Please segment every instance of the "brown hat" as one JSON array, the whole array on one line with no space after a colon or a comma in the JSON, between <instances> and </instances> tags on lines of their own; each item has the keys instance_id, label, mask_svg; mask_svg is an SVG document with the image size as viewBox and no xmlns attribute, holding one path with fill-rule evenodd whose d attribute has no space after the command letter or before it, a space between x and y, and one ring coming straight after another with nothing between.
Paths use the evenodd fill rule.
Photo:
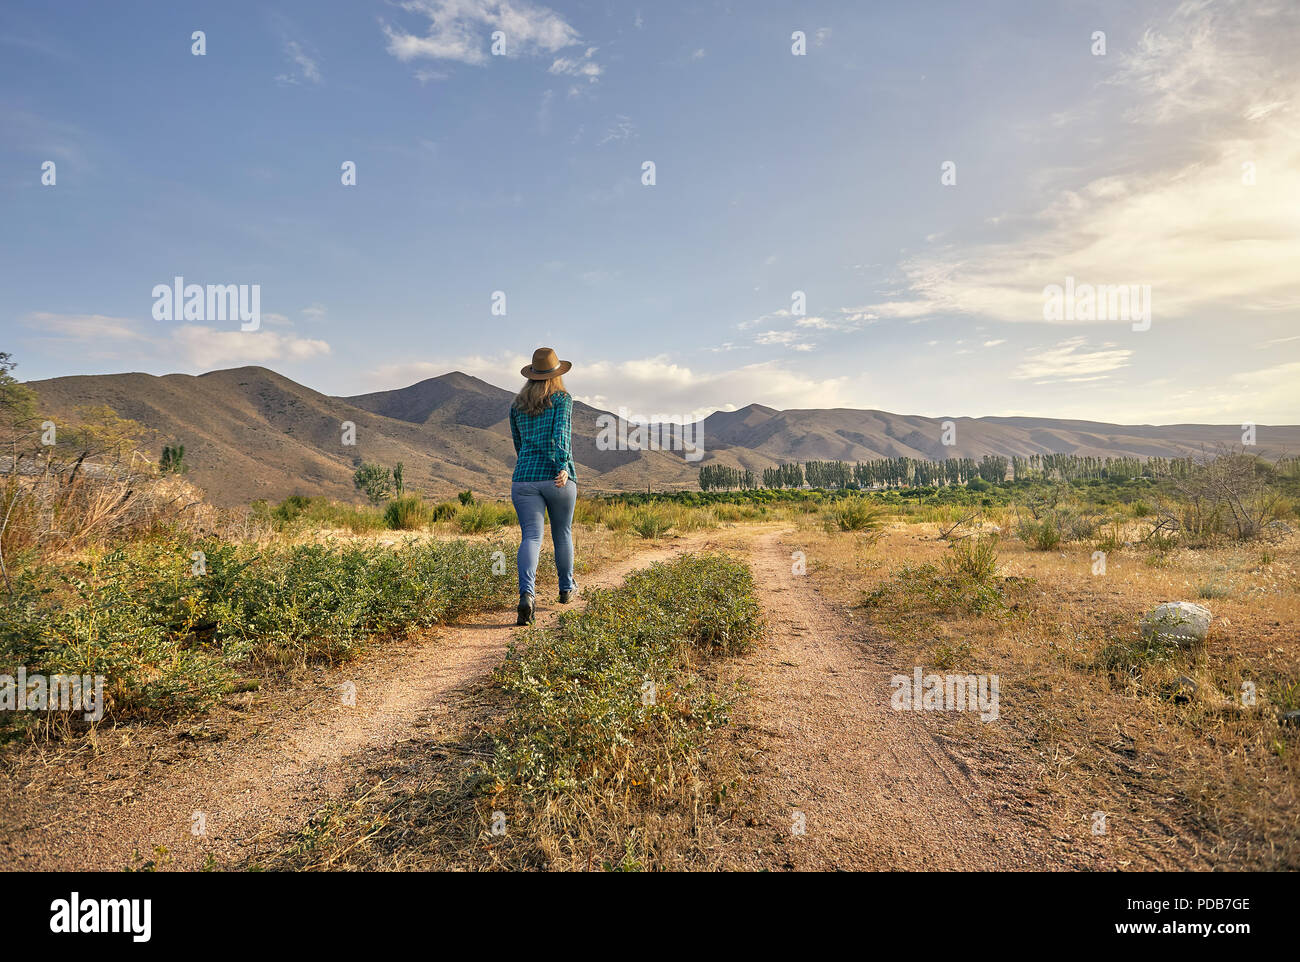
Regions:
<instances>
[{"instance_id":1,"label":"brown hat","mask_svg":"<svg viewBox=\"0 0 1300 962\"><path fill-rule=\"evenodd\" d=\"M572 366L571 361L560 361L554 350L550 348L539 348L534 352L531 364L521 369L521 374L531 380L546 380L560 376L568 372Z\"/></svg>"}]
</instances>

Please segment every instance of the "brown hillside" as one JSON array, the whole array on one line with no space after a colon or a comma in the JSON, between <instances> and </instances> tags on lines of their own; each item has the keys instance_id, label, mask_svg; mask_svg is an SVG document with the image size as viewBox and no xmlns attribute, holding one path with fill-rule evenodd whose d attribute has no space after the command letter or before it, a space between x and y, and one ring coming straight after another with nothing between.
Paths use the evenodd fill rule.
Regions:
<instances>
[{"instance_id":1,"label":"brown hillside","mask_svg":"<svg viewBox=\"0 0 1300 962\"><path fill-rule=\"evenodd\" d=\"M507 494L514 455L506 419L512 392L456 371L395 390L350 397L323 395L263 367L243 367L196 376L129 374L66 377L32 382L50 416L66 418L80 405L104 404L151 429L154 450L171 441L185 444L191 480L204 489L214 504L235 505L260 497L275 501L297 492L356 500L351 474L362 460L404 464L408 487L441 497L464 487L494 495ZM949 448L940 443L943 419L846 409L780 411L759 405L710 415L704 422L705 460L693 464L674 451L600 451L596 446L598 410L575 403L574 445L580 483L588 491L692 487L699 464L720 463L756 471L790 460L863 460L882 457L940 458L1063 452L1093 455L1180 456L1241 440L1237 425L1122 426L1095 422L1024 418L955 418L957 443ZM1269 454L1300 452L1300 427L1258 427L1260 451ZM356 446L342 445L342 425L349 420L356 425Z\"/></svg>"}]
</instances>

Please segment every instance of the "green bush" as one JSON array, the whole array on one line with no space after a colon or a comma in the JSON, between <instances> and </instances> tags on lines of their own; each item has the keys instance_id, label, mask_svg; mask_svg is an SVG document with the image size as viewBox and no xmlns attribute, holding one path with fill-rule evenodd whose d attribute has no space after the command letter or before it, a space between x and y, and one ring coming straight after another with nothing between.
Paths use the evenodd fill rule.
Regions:
<instances>
[{"instance_id":1,"label":"green bush","mask_svg":"<svg viewBox=\"0 0 1300 962\"><path fill-rule=\"evenodd\" d=\"M880 511L864 498L852 497L843 500L830 509L830 518L841 531L852 532L874 532L880 529L882 523Z\"/></svg>"},{"instance_id":2,"label":"green bush","mask_svg":"<svg viewBox=\"0 0 1300 962\"><path fill-rule=\"evenodd\" d=\"M0 673L25 665L30 672L105 675L115 718L204 709L228 689L238 666L347 658L369 641L454 618L467 612L506 604L514 594L511 579L492 575L492 552L503 546L478 542L407 542L399 545L317 544L264 548L213 541L190 543L142 542L87 561L25 570L15 579L15 599L0 610Z\"/></svg>"},{"instance_id":3,"label":"green bush","mask_svg":"<svg viewBox=\"0 0 1300 962\"><path fill-rule=\"evenodd\" d=\"M426 503L417 495L404 495L389 502L384 511L384 520L387 528L397 530L418 530L424 528L433 521L434 508Z\"/></svg>"},{"instance_id":4,"label":"green bush","mask_svg":"<svg viewBox=\"0 0 1300 962\"><path fill-rule=\"evenodd\" d=\"M273 519L283 522L293 522L312 504L312 498L300 495L291 495L280 503L271 513Z\"/></svg>"},{"instance_id":5,"label":"green bush","mask_svg":"<svg viewBox=\"0 0 1300 962\"><path fill-rule=\"evenodd\" d=\"M495 531L503 526L514 524L517 520L513 507L490 502L472 502L462 506L455 516L462 533L473 534Z\"/></svg>"},{"instance_id":6,"label":"green bush","mask_svg":"<svg viewBox=\"0 0 1300 962\"><path fill-rule=\"evenodd\" d=\"M694 554L650 566L629 576L619 589L590 591L585 609L563 615L555 628L537 628L526 633L524 647L513 649L497 676L515 702L488 768L498 781L535 794L598 787L618 789L663 784L708 731L725 720L726 705L699 685L692 666L701 656L737 654L748 649L762 629L751 572L745 564L720 554Z\"/></svg>"},{"instance_id":7,"label":"green bush","mask_svg":"<svg viewBox=\"0 0 1300 962\"><path fill-rule=\"evenodd\" d=\"M931 564L905 564L896 569L889 580L864 593L861 605L867 609L880 609L910 620L922 612L981 614L1006 612L1003 586L993 574L980 579L959 568L960 562L953 562L946 556L944 568ZM970 566L977 571L987 570L988 560L986 556L970 562ZM996 565L995 553L991 564Z\"/></svg>"},{"instance_id":8,"label":"green bush","mask_svg":"<svg viewBox=\"0 0 1300 962\"><path fill-rule=\"evenodd\" d=\"M1018 524L1016 532L1018 537L1030 547L1037 550L1052 550L1060 546L1062 542L1061 532L1052 518L1048 517L1038 521L1023 518Z\"/></svg>"},{"instance_id":9,"label":"green bush","mask_svg":"<svg viewBox=\"0 0 1300 962\"><path fill-rule=\"evenodd\" d=\"M984 584L991 583L996 573L998 559L997 550L998 538L996 534L971 538L966 538L953 542L943 560L945 573L951 576L965 576L977 583Z\"/></svg>"},{"instance_id":10,"label":"green bush","mask_svg":"<svg viewBox=\"0 0 1300 962\"><path fill-rule=\"evenodd\" d=\"M666 513L652 508L645 508L633 512L630 526L642 539L657 539L666 534L673 526L673 521Z\"/></svg>"},{"instance_id":11,"label":"green bush","mask_svg":"<svg viewBox=\"0 0 1300 962\"><path fill-rule=\"evenodd\" d=\"M451 502L441 502L433 506L430 521L437 522L455 519L458 509L458 505Z\"/></svg>"},{"instance_id":12,"label":"green bush","mask_svg":"<svg viewBox=\"0 0 1300 962\"><path fill-rule=\"evenodd\" d=\"M386 527L384 516L378 509L336 502L323 497L311 497L292 495L270 511L270 516L280 529L292 529L296 527L332 527L359 533L381 530Z\"/></svg>"}]
</instances>

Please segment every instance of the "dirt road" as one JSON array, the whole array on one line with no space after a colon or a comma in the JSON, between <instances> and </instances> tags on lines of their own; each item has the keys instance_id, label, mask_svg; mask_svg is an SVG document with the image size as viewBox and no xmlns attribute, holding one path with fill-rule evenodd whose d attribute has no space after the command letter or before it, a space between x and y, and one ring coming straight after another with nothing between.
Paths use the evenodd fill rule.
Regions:
<instances>
[{"instance_id":1,"label":"dirt road","mask_svg":"<svg viewBox=\"0 0 1300 962\"><path fill-rule=\"evenodd\" d=\"M392 752L394 746L437 728L452 693L487 676L500 662L514 633L514 609L471 616L470 623L439 629L336 670L318 671L311 684L258 705L249 695L246 712L220 711L199 724L171 729L120 729L101 735L98 745L86 743L71 757L57 746L29 751L0 782L0 870L118 870L153 862L158 869L192 870L242 857L261 841L273 841L350 784L371 758ZM685 538L640 553L584 579L584 588L617 585L628 572L690 548L695 539ZM553 618L560 607L553 599L540 599L539 622ZM345 703L349 683L355 691L355 705Z\"/></svg>"},{"instance_id":2,"label":"dirt road","mask_svg":"<svg viewBox=\"0 0 1300 962\"><path fill-rule=\"evenodd\" d=\"M151 862L163 870L230 865L279 841L328 800L343 795L368 765L453 724L457 692L483 681L500 662L513 635L513 610L474 616L471 623L437 630L337 670L320 670L309 685L215 715L187 729L118 729L76 752L31 749L0 783L0 868L118 870ZM737 869L1015 869L1044 867L1043 848L1025 823L1006 814L1018 802L1005 780L962 757L970 742L934 732L931 719L890 708L890 676L911 671L868 626L822 598L812 577L794 574L786 533L766 527L724 539L749 556L770 630L763 644L728 668L751 687L727 736L737 742L747 765L743 824L726 828L719 865ZM705 543L696 535L667 542L587 578L587 587L617 585L629 571ZM355 705L345 704L343 685L355 688ZM555 617L554 603L543 605L542 620Z\"/></svg>"},{"instance_id":3,"label":"dirt road","mask_svg":"<svg viewBox=\"0 0 1300 962\"><path fill-rule=\"evenodd\" d=\"M766 642L736 667L752 684L752 697L738 721L755 767L750 776L754 796L749 826L728 844L727 868L811 870L997 870L1045 868L1037 845L1021 822L1002 814L1008 802L1006 786L981 778L950 743L933 733L916 714L891 708L890 676L911 673L913 666L897 664L887 643L874 636L866 621L851 619L822 598L811 576L793 574L792 545L782 543L782 533L770 532L755 538L750 559L770 629Z\"/></svg>"}]
</instances>

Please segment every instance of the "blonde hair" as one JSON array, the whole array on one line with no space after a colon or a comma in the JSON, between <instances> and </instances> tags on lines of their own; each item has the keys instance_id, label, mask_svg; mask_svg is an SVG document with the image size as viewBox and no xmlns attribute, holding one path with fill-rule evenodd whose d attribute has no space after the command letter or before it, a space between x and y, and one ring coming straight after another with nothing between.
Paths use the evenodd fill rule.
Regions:
<instances>
[{"instance_id":1,"label":"blonde hair","mask_svg":"<svg viewBox=\"0 0 1300 962\"><path fill-rule=\"evenodd\" d=\"M552 395L567 392L561 375L544 380L528 380L513 401L513 407L522 413L530 415L537 415L550 406Z\"/></svg>"}]
</instances>

